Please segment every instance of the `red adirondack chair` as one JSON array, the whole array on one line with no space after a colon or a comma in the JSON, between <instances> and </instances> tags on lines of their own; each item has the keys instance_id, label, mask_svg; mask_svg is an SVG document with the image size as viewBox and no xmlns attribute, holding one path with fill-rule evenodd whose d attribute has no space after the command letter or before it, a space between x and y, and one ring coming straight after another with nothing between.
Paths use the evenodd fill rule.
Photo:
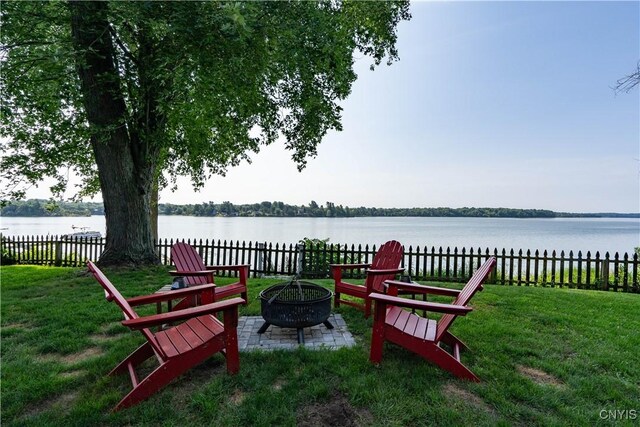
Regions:
<instances>
[{"instance_id":1,"label":"red adirondack chair","mask_svg":"<svg viewBox=\"0 0 640 427\"><path fill-rule=\"evenodd\" d=\"M171 260L176 267L176 271L169 272L174 276L184 276L186 284L190 286L208 284L214 284L214 273L221 271L236 271L238 275L238 281L232 284L216 287L214 298L217 301L230 296L239 294L245 301L245 306L248 302L247 287L247 280L249 273L249 265L205 266L202 259L195 249L190 245L184 242L180 242L173 245L171 249Z\"/></svg>"},{"instance_id":2,"label":"red adirondack chair","mask_svg":"<svg viewBox=\"0 0 640 427\"><path fill-rule=\"evenodd\" d=\"M381 363L384 341L389 341L401 346L461 378L474 381L480 381L477 376L460 362L460 349L467 349L466 345L447 330L458 315L465 315L473 309L466 305L476 292L482 289L483 284L496 264L496 257L491 257L477 270L462 290L449 289L395 281L387 281L388 294L372 293L369 297L375 301L374 321L370 355L370 360L376 364ZM399 290L415 294L431 294L455 297L453 304L445 304L421 301L398 297ZM423 317L402 308L409 308L413 310L424 310L445 314L437 321ZM444 349L443 343L451 347L451 354Z\"/></svg>"},{"instance_id":3,"label":"red adirondack chair","mask_svg":"<svg viewBox=\"0 0 640 427\"><path fill-rule=\"evenodd\" d=\"M339 307L341 302L342 303L356 307L364 311L366 319L371 314L371 302L369 295L374 291L379 292L383 292L383 285L384 281L394 279L397 274L401 273L405 270L399 267L403 257L404 248L399 242L391 240L385 243L380 247L373 259L372 264L334 264L330 265L335 285L334 307ZM367 268L366 275L365 285L352 284L342 280L342 275L344 270L351 270L361 268ZM363 303L356 302L349 300L341 299L341 294L349 295L364 300Z\"/></svg>"},{"instance_id":4,"label":"red adirondack chair","mask_svg":"<svg viewBox=\"0 0 640 427\"><path fill-rule=\"evenodd\" d=\"M105 291L105 296L108 301L115 301L123 312L125 319L122 324L133 330L139 330L147 341L126 358L111 371L109 375L128 372L131 378L133 389L115 406L114 411L132 406L149 397L187 370L220 351L226 358L227 371L230 375L239 371L239 360L237 334L238 306L245 302L240 297L213 303L213 291L216 285L201 285L174 291L125 299L115 287L93 262L88 261L88 267ZM149 316L141 317L134 311L133 306L156 303L178 298L191 298L198 296L204 305ZM135 367L154 356L160 362L159 366L140 381L135 372ZM154 333L148 328L181 321L185 322ZM214 315L223 311L223 322L219 321Z\"/></svg>"}]
</instances>

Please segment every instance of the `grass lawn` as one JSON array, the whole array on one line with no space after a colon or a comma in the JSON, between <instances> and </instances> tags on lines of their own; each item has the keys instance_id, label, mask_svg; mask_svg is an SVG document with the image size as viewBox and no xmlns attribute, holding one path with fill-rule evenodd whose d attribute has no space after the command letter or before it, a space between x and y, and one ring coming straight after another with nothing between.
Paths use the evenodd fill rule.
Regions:
<instances>
[{"instance_id":1,"label":"grass lawn","mask_svg":"<svg viewBox=\"0 0 640 427\"><path fill-rule=\"evenodd\" d=\"M472 348L461 358L482 380L481 384L456 380L449 374L398 347L387 344L382 364L377 368L368 362L372 320L364 320L361 312L346 306L339 309L359 345L337 351L310 350L240 353L241 373L230 377L224 371L224 359L219 354L192 370L140 405L114 414L109 411L130 388L128 374L109 378L105 374L143 341L142 336L119 325L122 314L114 303L106 303L101 287L81 269L14 266L1 268L1 425L153 425L278 426L313 425L587 425L636 424L640 422L640 295L559 289L488 286L471 301L475 311L455 322L451 330ZM107 275L126 297L151 293L170 280L165 268L131 271L106 270ZM241 309L241 315L259 315L258 292L278 280L254 279L250 280L250 306ZM330 280L315 281L330 286Z\"/></svg>"}]
</instances>

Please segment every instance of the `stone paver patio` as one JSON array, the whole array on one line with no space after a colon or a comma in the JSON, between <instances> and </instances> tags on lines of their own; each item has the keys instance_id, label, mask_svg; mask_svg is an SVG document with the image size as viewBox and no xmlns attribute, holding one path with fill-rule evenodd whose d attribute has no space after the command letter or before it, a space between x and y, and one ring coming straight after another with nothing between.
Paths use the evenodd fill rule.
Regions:
<instances>
[{"instance_id":1,"label":"stone paver patio","mask_svg":"<svg viewBox=\"0 0 640 427\"><path fill-rule=\"evenodd\" d=\"M286 349L294 349L300 346L297 341L297 330L293 328L280 328L272 324L263 335L256 332L264 323L264 319L260 316L243 316L239 318L237 332L238 330L239 351ZM355 345L355 341L344 320L340 314L331 314L328 320L333 324L334 328L330 330L321 324L312 327L304 328L305 348L312 349L330 349L334 350L343 347L349 347Z\"/></svg>"}]
</instances>

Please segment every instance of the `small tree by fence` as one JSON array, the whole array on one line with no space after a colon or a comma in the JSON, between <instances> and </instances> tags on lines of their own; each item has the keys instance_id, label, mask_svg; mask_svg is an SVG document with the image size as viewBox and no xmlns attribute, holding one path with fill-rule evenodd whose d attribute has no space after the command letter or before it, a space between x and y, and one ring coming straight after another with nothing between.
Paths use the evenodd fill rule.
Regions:
<instances>
[{"instance_id":1,"label":"small tree by fence","mask_svg":"<svg viewBox=\"0 0 640 427\"><path fill-rule=\"evenodd\" d=\"M621 255L595 252L535 251L486 249L409 247L405 251L403 266L412 279L423 281L465 282L478 267L490 256L495 256L499 262L489 281L497 284L523 286L546 286L630 292L640 292L640 263L638 253ZM300 275L306 278L328 278L330 263L369 263L377 251L376 246L362 245L331 244L317 239L307 239L296 244L283 244L262 242L192 240L187 241L196 248L207 265L228 264L249 264L252 277L270 275ZM60 266L83 266L86 260L97 260L104 249L104 239L96 238L67 240L54 236L1 236L0 241L4 264L14 259L15 263ZM163 264L170 265L170 248L177 241L162 239L156 243L157 253ZM363 276L363 270L353 270L353 276Z\"/></svg>"}]
</instances>

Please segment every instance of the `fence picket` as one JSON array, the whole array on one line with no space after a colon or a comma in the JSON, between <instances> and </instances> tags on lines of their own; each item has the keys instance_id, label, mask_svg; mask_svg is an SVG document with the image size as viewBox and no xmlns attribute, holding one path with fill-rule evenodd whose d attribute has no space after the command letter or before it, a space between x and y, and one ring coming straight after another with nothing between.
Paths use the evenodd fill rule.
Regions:
<instances>
[{"instance_id":1,"label":"fence picket","mask_svg":"<svg viewBox=\"0 0 640 427\"><path fill-rule=\"evenodd\" d=\"M609 290L609 275L610 257L609 252L605 252L605 259L603 262L601 271L602 281L602 285L604 290Z\"/></svg>"},{"instance_id":2,"label":"fence picket","mask_svg":"<svg viewBox=\"0 0 640 427\"><path fill-rule=\"evenodd\" d=\"M454 255L453 262L453 277L458 277L458 249L459 248L455 247L453 257Z\"/></svg>"},{"instance_id":3,"label":"fence picket","mask_svg":"<svg viewBox=\"0 0 640 427\"><path fill-rule=\"evenodd\" d=\"M640 258L638 253L634 253L633 257L632 270L633 280L633 284L632 291L635 292L639 292L640 288L640 284L638 278L640 267Z\"/></svg>"},{"instance_id":4,"label":"fence picket","mask_svg":"<svg viewBox=\"0 0 640 427\"><path fill-rule=\"evenodd\" d=\"M522 257L523 253L521 248L519 250L517 258L517 285L520 286L522 285Z\"/></svg>"},{"instance_id":5,"label":"fence picket","mask_svg":"<svg viewBox=\"0 0 640 427\"><path fill-rule=\"evenodd\" d=\"M413 251L412 246L409 246L408 251L409 255L409 259L407 267L407 271L410 276L413 269L413 256L412 258Z\"/></svg>"},{"instance_id":6,"label":"fence picket","mask_svg":"<svg viewBox=\"0 0 640 427\"><path fill-rule=\"evenodd\" d=\"M573 251L569 251L569 257L568 276L568 282L569 288L573 288Z\"/></svg>"},{"instance_id":7,"label":"fence picket","mask_svg":"<svg viewBox=\"0 0 640 427\"><path fill-rule=\"evenodd\" d=\"M531 264L531 251L527 250L526 254L525 263L525 282L526 286L530 286L531 284L530 278Z\"/></svg>"},{"instance_id":8,"label":"fence picket","mask_svg":"<svg viewBox=\"0 0 640 427\"><path fill-rule=\"evenodd\" d=\"M628 264L629 266L628 259L628 255L629 254L625 253L623 259L623 284L622 282L623 290L624 292L628 292L629 285L628 280L629 277L628 272Z\"/></svg>"},{"instance_id":9,"label":"fence picket","mask_svg":"<svg viewBox=\"0 0 640 427\"><path fill-rule=\"evenodd\" d=\"M534 285L537 285L539 281L539 266L540 254L538 249L536 249L534 256Z\"/></svg>"},{"instance_id":10,"label":"fence picket","mask_svg":"<svg viewBox=\"0 0 640 427\"><path fill-rule=\"evenodd\" d=\"M513 281L514 263L514 250L512 249L510 250L509 261L509 285L513 285Z\"/></svg>"},{"instance_id":11,"label":"fence picket","mask_svg":"<svg viewBox=\"0 0 640 427\"><path fill-rule=\"evenodd\" d=\"M577 282L577 286L578 288L582 288L582 286L579 286L583 283L582 280L582 263L583 265L582 256L582 251L578 251L577 258L577 275L578 277Z\"/></svg>"},{"instance_id":12,"label":"fence picket","mask_svg":"<svg viewBox=\"0 0 640 427\"><path fill-rule=\"evenodd\" d=\"M613 281L615 291L618 291L619 283L619 255L617 251L614 256L614 283Z\"/></svg>"},{"instance_id":13,"label":"fence picket","mask_svg":"<svg viewBox=\"0 0 640 427\"><path fill-rule=\"evenodd\" d=\"M595 276L595 281L594 286L595 284L596 289L600 289L602 286L601 274L600 273L601 264L599 251L597 251L595 257L595 261L594 263L595 267L594 278Z\"/></svg>"},{"instance_id":14,"label":"fence picket","mask_svg":"<svg viewBox=\"0 0 640 427\"><path fill-rule=\"evenodd\" d=\"M591 252L587 251L585 264L586 268L585 267L586 273L586 288L589 289L591 288Z\"/></svg>"}]
</instances>

